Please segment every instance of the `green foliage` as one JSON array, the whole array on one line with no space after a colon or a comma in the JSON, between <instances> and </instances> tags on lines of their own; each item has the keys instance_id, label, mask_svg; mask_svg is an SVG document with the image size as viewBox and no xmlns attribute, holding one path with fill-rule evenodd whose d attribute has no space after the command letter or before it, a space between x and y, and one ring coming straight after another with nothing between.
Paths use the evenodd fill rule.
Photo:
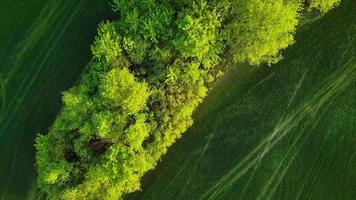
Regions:
<instances>
[{"instance_id":1,"label":"green foliage","mask_svg":"<svg viewBox=\"0 0 356 200\"><path fill-rule=\"evenodd\" d=\"M326 13L327 12L333 8L340 4L341 0L308 0L309 8L312 9L317 9L321 11L322 13Z\"/></svg>"},{"instance_id":2,"label":"green foliage","mask_svg":"<svg viewBox=\"0 0 356 200\"><path fill-rule=\"evenodd\" d=\"M146 83L140 83L136 81L134 76L126 69L118 69L116 68L108 72L102 83L99 87L101 94L104 100L109 104L114 107L122 107L126 112L131 113L136 113L141 110L144 106L149 95L148 89Z\"/></svg>"},{"instance_id":3,"label":"green foliage","mask_svg":"<svg viewBox=\"0 0 356 200\"><path fill-rule=\"evenodd\" d=\"M117 21L100 23L98 34L92 46L93 58L78 85L63 93L63 108L47 135L38 137L36 141L38 178L38 185L49 199L95 200L100 199L121 199L123 195L140 189L140 178L149 170L153 169L166 150L193 124L192 115L195 109L207 94L209 84L217 77L221 75L218 64L231 61L230 54L235 62L247 61L254 64L273 63L280 59L280 50L285 48L293 42L293 34L298 21L299 4L281 0L274 1L258 0L215 0L210 2L203 0L192 1L158 0L114 0L112 4L119 17Z\"/></svg>"},{"instance_id":4,"label":"green foliage","mask_svg":"<svg viewBox=\"0 0 356 200\"><path fill-rule=\"evenodd\" d=\"M223 50L221 42L219 36L219 29L221 26L221 21L220 14L214 9L210 9L205 1L199 1L199 3L192 3L192 7L188 9L184 9L179 15L177 21L179 32L177 38L173 42L176 48L183 57L192 57L202 62L205 67L211 67L216 65L220 60L219 54L221 54Z\"/></svg>"},{"instance_id":5,"label":"green foliage","mask_svg":"<svg viewBox=\"0 0 356 200\"><path fill-rule=\"evenodd\" d=\"M290 3L283 0L268 1L264 0L234 0L232 3L232 15L235 16L231 21L227 27L227 40L232 50L233 57L236 62L241 62L246 61L252 64L269 63L267 64L275 63L281 59L280 50L284 49L294 42L293 36L298 22L298 11L300 7L299 3Z\"/></svg>"},{"instance_id":6,"label":"green foliage","mask_svg":"<svg viewBox=\"0 0 356 200\"><path fill-rule=\"evenodd\" d=\"M121 56L122 50L120 43L121 41L121 37L116 31L114 26L108 22L106 23L102 23L99 27L98 32L98 36L95 41L94 44L91 49L94 56L95 57L99 58L99 60L102 60L110 65L117 64L118 61Z\"/></svg>"}]
</instances>

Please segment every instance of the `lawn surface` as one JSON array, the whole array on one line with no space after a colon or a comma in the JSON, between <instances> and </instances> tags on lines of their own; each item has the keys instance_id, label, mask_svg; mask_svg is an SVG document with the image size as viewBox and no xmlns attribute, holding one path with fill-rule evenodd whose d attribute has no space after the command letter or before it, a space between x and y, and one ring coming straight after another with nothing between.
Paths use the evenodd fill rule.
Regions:
<instances>
[{"instance_id":1,"label":"lawn surface","mask_svg":"<svg viewBox=\"0 0 356 200\"><path fill-rule=\"evenodd\" d=\"M275 199L352 200L356 198L356 40L356 2L350 0L323 17L305 24L298 32L295 45L285 52L285 60L271 67L241 66L233 69L214 86L207 98L195 113L195 124L169 151L157 168L144 178L142 191L129 196L129 200L191 200L202 199L237 200Z\"/></svg>"},{"instance_id":2,"label":"lawn surface","mask_svg":"<svg viewBox=\"0 0 356 200\"><path fill-rule=\"evenodd\" d=\"M0 200L32 199L35 194L34 146L34 140L36 133L46 133L58 112L61 106L61 92L72 86L76 81L90 58L90 45L94 39L98 23L102 20L108 18L111 13L106 1L100 0L33 0L29 1L13 0L2 0L0 8Z\"/></svg>"}]
</instances>

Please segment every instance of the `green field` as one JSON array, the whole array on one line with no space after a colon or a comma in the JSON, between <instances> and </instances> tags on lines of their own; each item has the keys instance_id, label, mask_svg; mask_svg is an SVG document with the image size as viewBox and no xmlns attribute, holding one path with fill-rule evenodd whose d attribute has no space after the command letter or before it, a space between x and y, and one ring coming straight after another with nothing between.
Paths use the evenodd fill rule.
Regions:
<instances>
[{"instance_id":1,"label":"green field","mask_svg":"<svg viewBox=\"0 0 356 200\"><path fill-rule=\"evenodd\" d=\"M356 0L344 0L343 4L326 15L304 23L298 30L296 37L296 43L284 52L285 59L276 65L259 67L244 65L233 67L213 85L208 96L194 113L194 125L172 146L156 168L142 179L142 191L129 195L124 199L133 200L259 200L291 199L332 200L354 200L356 196L356 17ZM26 1L14 0L1 0L0 7L0 200L13 200L38 199L41 195L37 194L36 183L34 139L37 133L47 133L61 107L61 93L75 84L91 58L90 48L100 21L114 18L107 0L30 0Z\"/></svg>"},{"instance_id":2,"label":"green field","mask_svg":"<svg viewBox=\"0 0 356 200\"><path fill-rule=\"evenodd\" d=\"M240 66L232 69L215 85L206 99L195 113L195 124L169 151L163 158L157 169L153 171L144 178L142 191L129 196L130 200L201 199L264 199L274 199L353 200L356 196L356 75L356 1L345 1L342 5L323 17L305 24L297 32L295 45L285 51L285 60L271 67Z\"/></svg>"},{"instance_id":3,"label":"green field","mask_svg":"<svg viewBox=\"0 0 356 200\"><path fill-rule=\"evenodd\" d=\"M34 138L37 132L45 133L57 114L61 106L61 92L74 84L91 57L89 46L92 42L96 33L96 28L99 22L110 17L111 11L106 1L98 0L80 0L76 1L64 0L42 0L20 1L2 0L0 4L0 196L0 200L25 199L32 199L35 191L34 148Z\"/></svg>"}]
</instances>

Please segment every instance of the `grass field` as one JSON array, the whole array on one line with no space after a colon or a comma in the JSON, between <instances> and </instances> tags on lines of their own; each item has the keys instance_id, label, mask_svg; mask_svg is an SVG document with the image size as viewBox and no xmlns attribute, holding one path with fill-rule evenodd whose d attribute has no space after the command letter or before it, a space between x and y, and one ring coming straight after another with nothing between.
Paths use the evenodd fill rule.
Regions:
<instances>
[{"instance_id":1,"label":"grass field","mask_svg":"<svg viewBox=\"0 0 356 200\"><path fill-rule=\"evenodd\" d=\"M0 200L27 199L33 199L35 190L34 151L34 138L37 132L46 133L49 127L61 106L61 92L73 85L78 78L90 58L90 51L89 46L93 41L97 26L100 21L109 17L111 13L106 1L98 0L80 0L76 1L64 0L34 0L28 1L12 0L2 0L0 8Z\"/></svg>"},{"instance_id":2,"label":"grass field","mask_svg":"<svg viewBox=\"0 0 356 200\"><path fill-rule=\"evenodd\" d=\"M344 0L344 4L323 17L306 23L298 31L296 44L285 52L285 60L271 67L240 66L233 68L213 86L210 94L195 113L195 124L169 151L157 168L144 178L142 191L129 196L125 199L138 200L196 200L274 199L353 200L356 196L356 19L356 2L352 0ZM98 23L102 20L111 17L110 9L105 0L34 0L28 1L12 0L2 0L0 7L0 200L14 200L35 199L34 140L36 133L46 133L61 107L61 92L74 85L90 58L89 46L93 41Z\"/></svg>"},{"instance_id":3,"label":"grass field","mask_svg":"<svg viewBox=\"0 0 356 200\"><path fill-rule=\"evenodd\" d=\"M157 168L144 178L142 191L129 196L127 199L136 200L153 200L222 199L226 200L273 199L353 200L356 196L356 46L356 1L346 1L339 7L323 17L305 24L298 32L296 38L297 42L285 52L285 60L271 67L240 66L233 69L214 86L209 96L195 113L195 124L169 151Z\"/></svg>"}]
</instances>

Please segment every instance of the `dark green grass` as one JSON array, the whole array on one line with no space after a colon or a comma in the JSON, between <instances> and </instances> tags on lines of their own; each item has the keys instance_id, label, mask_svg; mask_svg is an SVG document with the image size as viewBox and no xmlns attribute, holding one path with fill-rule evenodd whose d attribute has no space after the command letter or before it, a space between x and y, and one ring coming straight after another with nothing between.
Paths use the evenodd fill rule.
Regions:
<instances>
[{"instance_id":1,"label":"dark green grass","mask_svg":"<svg viewBox=\"0 0 356 200\"><path fill-rule=\"evenodd\" d=\"M142 191L129 196L127 199L156 200L172 200L219 199L223 200L248 199L273 199L353 200L356 196L356 40L356 1L344 1L343 5L332 11L324 17L306 24L298 31L296 44L285 52L285 60L271 67L261 67L241 66L232 70L215 85L209 96L195 113L195 123L185 136L175 144L163 158L157 169L144 178Z\"/></svg>"},{"instance_id":2,"label":"dark green grass","mask_svg":"<svg viewBox=\"0 0 356 200\"><path fill-rule=\"evenodd\" d=\"M90 58L90 51L89 46L94 39L98 23L102 20L110 17L111 11L106 1L98 0L80 0L76 1L66 0L33 0L29 1L11 0L2 0L0 7L0 200L25 199L32 199L35 191L34 148L34 138L37 133L46 133L49 127L61 106L61 92L72 86L78 78Z\"/></svg>"}]
</instances>

